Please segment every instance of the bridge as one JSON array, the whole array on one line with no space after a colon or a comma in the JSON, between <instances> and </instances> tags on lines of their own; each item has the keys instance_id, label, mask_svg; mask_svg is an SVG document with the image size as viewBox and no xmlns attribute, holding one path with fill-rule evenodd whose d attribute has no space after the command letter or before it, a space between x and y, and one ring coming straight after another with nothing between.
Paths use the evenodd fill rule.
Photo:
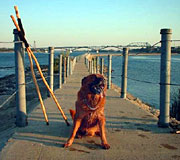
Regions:
<instances>
[{"instance_id":1,"label":"bridge","mask_svg":"<svg viewBox=\"0 0 180 160\"><path fill-rule=\"evenodd\" d=\"M122 51L122 48L126 47L131 48L143 48L152 47L150 46L152 45L147 42L131 42L133 43L129 43L128 45L110 45L94 46L55 46L54 49L59 50L66 51L68 50L73 52L74 51L84 50L89 51L106 51L104 50L108 51L109 50ZM43 50L48 51L48 47L44 47L46 48L35 48L38 50Z\"/></svg>"}]
</instances>

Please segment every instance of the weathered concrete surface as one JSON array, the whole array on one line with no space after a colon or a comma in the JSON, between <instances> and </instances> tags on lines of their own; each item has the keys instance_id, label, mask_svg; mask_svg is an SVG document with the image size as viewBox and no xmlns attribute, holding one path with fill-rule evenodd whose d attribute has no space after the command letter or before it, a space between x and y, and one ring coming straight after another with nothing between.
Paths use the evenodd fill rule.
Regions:
<instances>
[{"instance_id":1,"label":"weathered concrete surface","mask_svg":"<svg viewBox=\"0 0 180 160\"><path fill-rule=\"evenodd\" d=\"M72 160L76 159L81 160L87 160L91 159L98 160L153 160L157 159L162 160L180 159L180 135L173 134L169 133L169 129L161 129L157 127L157 119L152 115L126 100L119 98L118 93L112 90L108 90L107 95L107 100L105 112L106 114L106 123L107 137L108 141L111 146L110 150L103 150L100 145L101 143L99 137L85 137L81 139L76 139L70 148L64 149L63 146L70 134L72 126L67 127L60 113L52 99L53 98L49 98L44 101L49 118L50 125L46 126L40 105L28 116L29 125L24 128L18 128L15 133L1 152L0 157L1 160L59 160ZM69 121L72 123L70 116L68 112L69 108L74 108L74 104L76 99L76 94L80 87L81 79L88 74L87 70L84 65L82 59L76 66L73 75L67 79L67 83L63 85L62 89L54 91Z\"/></svg>"}]
</instances>

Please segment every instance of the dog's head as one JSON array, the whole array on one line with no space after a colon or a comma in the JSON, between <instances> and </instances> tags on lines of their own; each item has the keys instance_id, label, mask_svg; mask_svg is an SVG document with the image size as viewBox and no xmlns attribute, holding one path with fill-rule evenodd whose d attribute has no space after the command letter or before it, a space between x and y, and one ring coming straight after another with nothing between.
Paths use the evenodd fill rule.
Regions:
<instances>
[{"instance_id":1,"label":"dog's head","mask_svg":"<svg viewBox=\"0 0 180 160\"><path fill-rule=\"evenodd\" d=\"M83 78L82 81L82 87L86 87L92 94L100 94L105 91L107 87L106 86L106 81L103 75L99 74L90 74L92 75L88 75L88 76Z\"/></svg>"}]
</instances>

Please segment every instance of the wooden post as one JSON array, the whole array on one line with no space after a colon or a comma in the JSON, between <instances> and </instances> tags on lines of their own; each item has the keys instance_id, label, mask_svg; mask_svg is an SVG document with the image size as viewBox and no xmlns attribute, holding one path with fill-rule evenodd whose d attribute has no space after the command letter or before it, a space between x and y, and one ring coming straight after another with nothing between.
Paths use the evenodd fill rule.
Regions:
<instances>
[{"instance_id":1,"label":"wooden post","mask_svg":"<svg viewBox=\"0 0 180 160\"><path fill-rule=\"evenodd\" d=\"M66 57L63 57L63 84L67 83L66 82Z\"/></svg>"},{"instance_id":2,"label":"wooden post","mask_svg":"<svg viewBox=\"0 0 180 160\"><path fill-rule=\"evenodd\" d=\"M87 58L85 58L86 62L86 66L89 70L89 63Z\"/></svg>"},{"instance_id":3,"label":"wooden post","mask_svg":"<svg viewBox=\"0 0 180 160\"><path fill-rule=\"evenodd\" d=\"M111 89L111 77L112 63L112 55L108 55L108 80L107 89Z\"/></svg>"},{"instance_id":4,"label":"wooden post","mask_svg":"<svg viewBox=\"0 0 180 160\"><path fill-rule=\"evenodd\" d=\"M95 73L94 72L94 59L92 57L91 64L91 74Z\"/></svg>"},{"instance_id":5,"label":"wooden post","mask_svg":"<svg viewBox=\"0 0 180 160\"><path fill-rule=\"evenodd\" d=\"M48 79L49 85L52 91L53 91L54 81L54 47L49 47L49 66L48 75ZM48 95L50 98L50 93L48 90Z\"/></svg>"},{"instance_id":6,"label":"wooden post","mask_svg":"<svg viewBox=\"0 0 180 160\"><path fill-rule=\"evenodd\" d=\"M72 62L72 70L73 72L76 64L76 58L75 56Z\"/></svg>"},{"instance_id":7,"label":"wooden post","mask_svg":"<svg viewBox=\"0 0 180 160\"><path fill-rule=\"evenodd\" d=\"M84 57L84 62L87 67L86 58L87 57Z\"/></svg>"},{"instance_id":8,"label":"wooden post","mask_svg":"<svg viewBox=\"0 0 180 160\"><path fill-rule=\"evenodd\" d=\"M128 48L123 48L123 61L122 70L122 74L121 89L121 98L125 98L124 99L126 98L127 90L127 75L128 61Z\"/></svg>"},{"instance_id":9,"label":"wooden post","mask_svg":"<svg viewBox=\"0 0 180 160\"><path fill-rule=\"evenodd\" d=\"M86 65L89 72L89 60L87 59Z\"/></svg>"},{"instance_id":10,"label":"wooden post","mask_svg":"<svg viewBox=\"0 0 180 160\"><path fill-rule=\"evenodd\" d=\"M62 88L62 55L59 55L59 88Z\"/></svg>"},{"instance_id":11,"label":"wooden post","mask_svg":"<svg viewBox=\"0 0 180 160\"><path fill-rule=\"evenodd\" d=\"M70 76L69 75L69 58L70 60L69 55L66 59L66 77Z\"/></svg>"},{"instance_id":12,"label":"wooden post","mask_svg":"<svg viewBox=\"0 0 180 160\"><path fill-rule=\"evenodd\" d=\"M89 62L89 73L91 73L91 60L87 61Z\"/></svg>"},{"instance_id":13,"label":"wooden post","mask_svg":"<svg viewBox=\"0 0 180 160\"><path fill-rule=\"evenodd\" d=\"M72 61L70 57L69 64L69 75L72 75L73 70Z\"/></svg>"},{"instance_id":14,"label":"wooden post","mask_svg":"<svg viewBox=\"0 0 180 160\"><path fill-rule=\"evenodd\" d=\"M96 58L94 56L93 61L93 73L97 74L95 73L97 73L96 66Z\"/></svg>"},{"instance_id":15,"label":"wooden post","mask_svg":"<svg viewBox=\"0 0 180 160\"><path fill-rule=\"evenodd\" d=\"M89 61L86 57L86 65L88 69L89 67Z\"/></svg>"},{"instance_id":16,"label":"wooden post","mask_svg":"<svg viewBox=\"0 0 180 160\"><path fill-rule=\"evenodd\" d=\"M97 56L96 59L96 72L98 75L99 71L99 56Z\"/></svg>"},{"instance_id":17,"label":"wooden post","mask_svg":"<svg viewBox=\"0 0 180 160\"><path fill-rule=\"evenodd\" d=\"M19 43L15 43L14 47L15 57L15 66L16 84L16 89L18 92L16 94L16 126L20 127L24 127L28 124L27 121L26 104L26 99L25 82L25 74L24 57L25 53L24 52L23 44L21 43L19 38L17 29L14 29L13 33L14 35L14 41L19 41Z\"/></svg>"},{"instance_id":18,"label":"wooden post","mask_svg":"<svg viewBox=\"0 0 180 160\"><path fill-rule=\"evenodd\" d=\"M160 33L161 35L161 62L160 79L160 114L158 124L159 127L167 127L169 126L169 122L170 114L169 115L170 109L170 79L171 61L171 40L172 30L170 29L161 29Z\"/></svg>"},{"instance_id":19,"label":"wooden post","mask_svg":"<svg viewBox=\"0 0 180 160\"><path fill-rule=\"evenodd\" d=\"M105 59L101 58L101 65L100 72L103 76L104 64L104 60Z\"/></svg>"}]
</instances>

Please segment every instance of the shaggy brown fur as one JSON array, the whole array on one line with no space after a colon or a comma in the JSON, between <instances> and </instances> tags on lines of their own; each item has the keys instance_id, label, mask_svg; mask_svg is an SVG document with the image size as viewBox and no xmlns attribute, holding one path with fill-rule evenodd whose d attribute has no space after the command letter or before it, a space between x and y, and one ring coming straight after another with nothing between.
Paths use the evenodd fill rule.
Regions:
<instances>
[{"instance_id":1,"label":"shaggy brown fur","mask_svg":"<svg viewBox=\"0 0 180 160\"><path fill-rule=\"evenodd\" d=\"M104 114L105 96L107 87L106 86L106 82L104 78L101 74L92 74L82 79L82 86L79 91L78 94L78 98L76 102L76 111L72 110L70 110L71 115L74 123L73 128L72 134L71 135L67 142L65 143L64 147L68 147L71 146L74 140L75 136L79 137L79 138L85 135L90 136L99 135L101 138L102 143L102 147L105 149L109 149L110 147L108 143L107 142L105 132L105 118Z\"/></svg>"}]
</instances>

